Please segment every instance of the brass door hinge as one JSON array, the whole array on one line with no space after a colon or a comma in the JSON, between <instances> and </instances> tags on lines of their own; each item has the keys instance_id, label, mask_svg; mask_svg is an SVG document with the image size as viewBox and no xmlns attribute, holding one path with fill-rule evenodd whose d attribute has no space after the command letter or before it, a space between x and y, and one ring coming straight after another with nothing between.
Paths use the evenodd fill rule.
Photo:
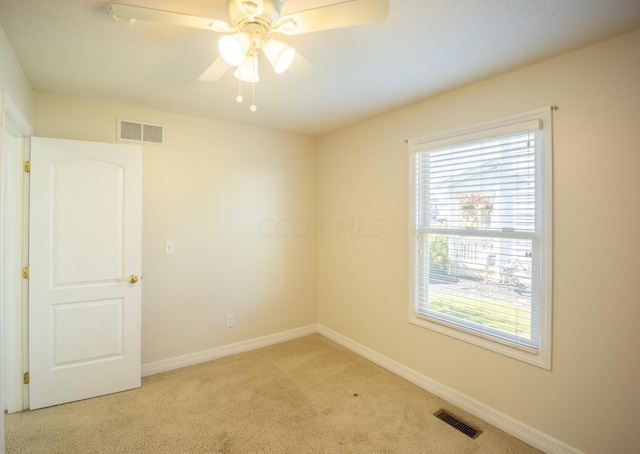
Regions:
<instances>
[{"instance_id":1,"label":"brass door hinge","mask_svg":"<svg viewBox=\"0 0 640 454\"><path fill-rule=\"evenodd\" d=\"M30 161L25 161L24 164L24 171L27 173L29 173L31 168L31 164Z\"/></svg>"},{"instance_id":2,"label":"brass door hinge","mask_svg":"<svg viewBox=\"0 0 640 454\"><path fill-rule=\"evenodd\" d=\"M23 375L23 383L28 386L30 377L29 376L29 372L25 372Z\"/></svg>"},{"instance_id":3,"label":"brass door hinge","mask_svg":"<svg viewBox=\"0 0 640 454\"><path fill-rule=\"evenodd\" d=\"M23 277L24 279L28 279L29 277L29 267L24 267L23 270Z\"/></svg>"}]
</instances>

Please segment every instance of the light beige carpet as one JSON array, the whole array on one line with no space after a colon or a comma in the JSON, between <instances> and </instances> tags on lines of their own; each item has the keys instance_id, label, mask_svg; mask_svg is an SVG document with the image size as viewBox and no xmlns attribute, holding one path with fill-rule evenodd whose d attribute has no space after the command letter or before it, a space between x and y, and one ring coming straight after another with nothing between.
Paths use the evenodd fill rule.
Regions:
<instances>
[{"instance_id":1,"label":"light beige carpet","mask_svg":"<svg viewBox=\"0 0 640 454\"><path fill-rule=\"evenodd\" d=\"M8 415L5 419L7 454L45 453L81 454L98 453L366 453L539 453L535 449L464 412L410 383L319 335L314 335L292 341L229 357L144 378L140 389L34 411ZM483 431L477 439L471 439L433 416L439 408L445 408L467 423Z\"/></svg>"}]
</instances>

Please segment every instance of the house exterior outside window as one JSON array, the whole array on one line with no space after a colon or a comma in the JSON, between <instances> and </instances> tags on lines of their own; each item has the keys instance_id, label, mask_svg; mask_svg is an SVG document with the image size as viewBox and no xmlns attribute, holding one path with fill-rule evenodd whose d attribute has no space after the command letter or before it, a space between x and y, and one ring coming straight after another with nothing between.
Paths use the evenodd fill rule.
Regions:
<instances>
[{"instance_id":1,"label":"house exterior outside window","mask_svg":"<svg viewBox=\"0 0 640 454\"><path fill-rule=\"evenodd\" d=\"M409 140L410 169L410 291L409 318L410 322L547 369L551 368L552 190L552 152L551 107L465 128Z\"/></svg>"}]
</instances>

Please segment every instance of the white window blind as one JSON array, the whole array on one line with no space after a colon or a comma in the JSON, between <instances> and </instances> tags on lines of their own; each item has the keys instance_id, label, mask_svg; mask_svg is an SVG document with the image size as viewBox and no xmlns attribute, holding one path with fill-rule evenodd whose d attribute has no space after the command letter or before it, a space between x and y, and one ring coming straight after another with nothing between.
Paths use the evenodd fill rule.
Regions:
<instances>
[{"instance_id":1,"label":"white window blind","mask_svg":"<svg viewBox=\"0 0 640 454\"><path fill-rule=\"evenodd\" d=\"M496 122L411 141L413 194L412 220L413 252L412 309L415 316L431 323L450 328L535 355L543 351L548 356L548 329L550 310L550 195L550 134L550 109Z\"/></svg>"}]
</instances>

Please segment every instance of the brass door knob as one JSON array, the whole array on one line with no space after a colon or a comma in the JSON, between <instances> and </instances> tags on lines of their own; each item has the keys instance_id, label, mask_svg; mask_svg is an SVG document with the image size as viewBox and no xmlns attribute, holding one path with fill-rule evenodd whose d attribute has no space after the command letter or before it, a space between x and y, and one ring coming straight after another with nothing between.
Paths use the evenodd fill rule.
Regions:
<instances>
[{"instance_id":1,"label":"brass door knob","mask_svg":"<svg viewBox=\"0 0 640 454\"><path fill-rule=\"evenodd\" d=\"M131 284L135 284L138 280L138 276L136 275L132 275L129 277L129 281Z\"/></svg>"}]
</instances>

